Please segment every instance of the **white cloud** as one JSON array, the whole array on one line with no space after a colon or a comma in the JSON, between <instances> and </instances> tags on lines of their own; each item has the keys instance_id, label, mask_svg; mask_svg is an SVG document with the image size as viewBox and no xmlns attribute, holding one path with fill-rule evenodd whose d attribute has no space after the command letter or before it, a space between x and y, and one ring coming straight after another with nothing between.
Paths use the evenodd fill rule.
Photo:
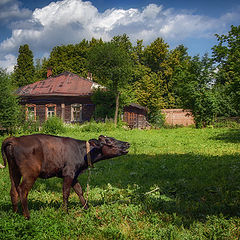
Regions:
<instances>
[{"instance_id":1,"label":"white cloud","mask_svg":"<svg viewBox=\"0 0 240 240\"><path fill-rule=\"evenodd\" d=\"M152 42L158 37L163 37L166 42L173 41L180 43L180 41L189 37L196 38L208 38L215 33L224 29L226 24L230 23L234 20L240 20L239 9L232 13L227 13L218 19L189 13L172 9L164 9L163 5L150 4L141 9L137 9L131 8L126 10L120 9L109 9L102 13L90 2L84 2L80 0L64 0L53 2L41 9L36 9L28 19L15 22L12 26L12 36L0 43L0 66L9 66L10 70L14 61L13 57L17 55L17 51L20 45L28 43L35 56L40 57L49 52L54 46L64 44L80 42L83 38L90 39L93 37L105 40L109 40L114 36L126 33L134 43L138 39L143 39L145 44ZM28 9L20 9L16 0L4 0L5 4L12 3L13 14L15 5L15 17L20 13L30 14ZM10 10L5 17L12 16ZM0 18L5 16L0 14Z\"/></svg>"},{"instance_id":2,"label":"white cloud","mask_svg":"<svg viewBox=\"0 0 240 240\"><path fill-rule=\"evenodd\" d=\"M0 64L1 68L5 69L9 72L13 71L14 67L16 64L16 56L15 56L11 54L6 54L8 55L5 55L3 59L0 59Z\"/></svg>"},{"instance_id":3,"label":"white cloud","mask_svg":"<svg viewBox=\"0 0 240 240\"><path fill-rule=\"evenodd\" d=\"M155 19L160 12L161 12L163 8L162 6L158 6L154 4L150 4L146 7L145 7L142 13L143 18Z\"/></svg>"},{"instance_id":4,"label":"white cloud","mask_svg":"<svg viewBox=\"0 0 240 240\"><path fill-rule=\"evenodd\" d=\"M33 18L37 20L44 26L48 26L53 24L60 25L65 25L70 24L74 22L78 22L84 25L88 24L88 22L95 18L98 12L98 10L89 2L83 2L80 0L62 0L64 1L53 2L51 3L47 6L41 9L36 9L33 14Z\"/></svg>"},{"instance_id":5,"label":"white cloud","mask_svg":"<svg viewBox=\"0 0 240 240\"><path fill-rule=\"evenodd\" d=\"M21 9L19 6L19 2L16 0L1 0L0 3L0 24L6 24L7 21L14 21L31 17L31 13L32 13L29 9L23 8Z\"/></svg>"},{"instance_id":6,"label":"white cloud","mask_svg":"<svg viewBox=\"0 0 240 240\"><path fill-rule=\"evenodd\" d=\"M182 39L193 36L196 38L206 37L213 33L218 28L221 23L215 19L210 19L210 18L197 15L194 15L179 14L175 15L170 15L159 30L159 34L165 38L170 39L179 38L177 39ZM215 27L218 26L217 28Z\"/></svg>"}]
</instances>

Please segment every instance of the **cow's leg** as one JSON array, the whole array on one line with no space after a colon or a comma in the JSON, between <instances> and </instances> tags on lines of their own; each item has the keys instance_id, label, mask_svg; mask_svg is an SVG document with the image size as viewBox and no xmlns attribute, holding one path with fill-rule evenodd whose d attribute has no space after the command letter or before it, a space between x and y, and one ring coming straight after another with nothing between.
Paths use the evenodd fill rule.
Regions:
<instances>
[{"instance_id":1,"label":"cow's leg","mask_svg":"<svg viewBox=\"0 0 240 240\"><path fill-rule=\"evenodd\" d=\"M35 177L27 177L23 176L22 182L18 188L18 192L20 197L21 202L23 211L23 214L26 219L28 219L30 218L30 214L29 212L27 198L28 194L31 189L37 178Z\"/></svg>"},{"instance_id":2,"label":"cow's leg","mask_svg":"<svg viewBox=\"0 0 240 240\"><path fill-rule=\"evenodd\" d=\"M80 184L77 179L73 181L72 186L74 190L77 194L81 202L84 207L84 209L88 209L88 205L85 199L84 198L82 188Z\"/></svg>"},{"instance_id":3,"label":"cow's leg","mask_svg":"<svg viewBox=\"0 0 240 240\"><path fill-rule=\"evenodd\" d=\"M10 176L11 182L11 188L10 193L11 199L13 210L13 212L17 212L18 208L18 197L19 195L18 190L19 182L20 184L21 175L18 169L14 169L13 171L12 167L9 167Z\"/></svg>"},{"instance_id":4,"label":"cow's leg","mask_svg":"<svg viewBox=\"0 0 240 240\"><path fill-rule=\"evenodd\" d=\"M68 176L66 176L65 178L64 176L63 183L63 206L64 210L68 211L68 200L70 193L71 187L73 180L74 179Z\"/></svg>"}]
</instances>

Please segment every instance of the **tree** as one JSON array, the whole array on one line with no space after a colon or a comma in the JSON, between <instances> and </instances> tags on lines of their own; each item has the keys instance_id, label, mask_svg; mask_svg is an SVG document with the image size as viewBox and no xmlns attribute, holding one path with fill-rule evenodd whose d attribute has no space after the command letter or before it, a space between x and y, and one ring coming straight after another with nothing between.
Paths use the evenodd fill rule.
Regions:
<instances>
[{"instance_id":1,"label":"tree","mask_svg":"<svg viewBox=\"0 0 240 240\"><path fill-rule=\"evenodd\" d=\"M46 79L47 67L46 68L47 64L47 60L45 57L41 59L36 59L35 70L34 78L34 82L39 81L45 79Z\"/></svg>"},{"instance_id":2,"label":"tree","mask_svg":"<svg viewBox=\"0 0 240 240\"><path fill-rule=\"evenodd\" d=\"M15 74L15 82L18 87L21 87L29 84L34 82L34 71L35 71L33 59L33 54L28 45L26 43L25 45L21 45L19 48L19 54L17 60L17 65L16 65L14 70Z\"/></svg>"},{"instance_id":3,"label":"tree","mask_svg":"<svg viewBox=\"0 0 240 240\"><path fill-rule=\"evenodd\" d=\"M219 111L219 107L217 95L212 87L214 76L214 69L212 60L206 55L201 59L197 56L193 57L189 62L188 67L182 71L177 74L179 74L178 78L180 82L178 86L177 92L180 97L182 101L182 106L186 109L191 109L194 117L197 128L205 127L213 123Z\"/></svg>"},{"instance_id":4,"label":"tree","mask_svg":"<svg viewBox=\"0 0 240 240\"><path fill-rule=\"evenodd\" d=\"M174 90L174 74L175 70L180 63L180 51L174 50L176 51L169 51L169 47L167 43L166 44L162 38L158 38L143 50L143 64L149 68L150 68L152 72L156 73L160 82L160 85L158 84L161 89L162 94L165 104L165 108L172 108L176 107L176 102Z\"/></svg>"},{"instance_id":5,"label":"tree","mask_svg":"<svg viewBox=\"0 0 240 240\"><path fill-rule=\"evenodd\" d=\"M144 48L143 44L143 40L137 40L136 44L137 45L133 47L133 59L135 64L144 64L143 62Z\"/></svg>"},{"instance_id":6,"label":"tree","mask_svg":"<svg viewBox=\"0 0 240 240\"><path fill-rule=\"evenodd\" d=\"M65 71L73 72L73 73L82 75L83 76L87 76L86 61L86 55L87 49L89 46L88 41L84 40L80 43L75 45L71 44L67 45L59 46L54 47L50 54L50 58L48 60L45 64L45 72L47 69L47 67L51 67L54 75L60 74Z\"/></svg>"},{"instance_id":7,"label":"tree","mask_svg":"<svg viewBox=\"0 0 240 240\"><path fill-rule=\"evenodd\" d=\"M174 96L175 100L175 107L180 108L184 107L183 106L183 104L179 95L179 88L181 88L185 86L182 84L184 76L185 73L189 71L190 68L189 68L191 60L191 58L188 54L187 50L188 50L184 45L180 45L176 47L172 52L173 53L177 56L178 60L177 64L175 64L173 65L172 86L172 95Z\"/></svg>"},{"instance_id":8,"label":"tree","mask_svg":"<svg viewBox=\"0 0 240 240\"><path fill-rule=\"evenodd\" d=\"M168 51L168 44L164 43L163 39L159 38L152 43L143 50L142 41L138 41L137 45L134 49L134 60L135 64L134 71L134 79L135 77L134 86L135 92L138 103L145 106L149 109L149 113L150 121L158 118L155 116L160 116L159 112L164 108L172 108L176 107L177 100L174 87L175 81L174 75L178 67L180 69L181 51L177 49L173 51Z\"/></svg>"},{"instance_id":9,"label":"tree","mask_svg":"<svg viewBox=\"0 0 240 240\"><path fill-rule=\"evenodd\" d=\"M144 49L143 55L144 65L150 68L153 72L158 73L161 69L162 71L162 64L166 59L169 51L168 50L169 46L167 43L166 44L162 38L157 38L157 39Z\"/></svg>"},{"instance_id":10,"label":"tree","mask_svg":"<svg viewBox=\"0 0 240 240\"><path fill-rule=\"evenodd\" d=\"M88 55L89 66L89 70L97 77L97 81L106 87L114 93L116 98L115 103L115 114L114 118L115 126L117 123L119 103L119 98L121 91L125 88L128 81L131 76L132 65L130 57L126 50L114 42L106 42L101 44L95 45L90 51Z\"/></svg>"},{"instance_id":11,"label":"tree","mask_svg":"<svg viewBox=\"0 0 240 240\"><path fill-rule=\"evenodd\" d=\"M129 38L126 34L124 34L122 35L114 36L112 40L111 41L111 42L116 44L118 46L123 49L128 53L131 54L132 50L133 49L132 44Z\"/></svg>"},{"instance_id":12,"label":"tree","mask_svg":"<svg viewBox=\"0 0 240 240\"><path fill-rule=\"evenodd\" d=\"M136 98L138 103L148 108L150 112L150 115L152 115L157 111L161 109L166 107L163 96L162 82L158 75L155 73L149 72L149 73L143 76L142 79L136 82L134 87L135 89Z\"/></svg>"},{"instance_id":13,"label":"tree","mask_svg":"<svg viewBox=\"0 0 240 240\"><path fill-rule=\"evenodd\" d=\"M231 30L229 31L227 35L216 35L217 39L219 43L213 47L213 55L215 62L219 64L218 67L218 71L216 80L218 85L221 85L225 87L227 95L232 95L232 103L236 111L236 113L240 114L240 109L239 105L240 99L240 25L238 26L231 26Z\"/></svg>"},{"instance_id":14,"label":"tree","mask_svg":"<svg viewBox=\"0 0 240 240\"><path fill-rule=\"evenodd\" d=\"M115 96L113 92L109 91L102 90L100 89L96 89L93 94L91 98L92 101L96 107L95 108L94 115L95 119L99 119L112 118L114 117L114 104Z\"/></svg>"},{"instance_id":15,"label":"tree","mask_svg":"<svg viewBox=\"0 0 240 240\"><path fill-rule=\"evenodd\" d=\"M87 78L89 69L88 68L88 62L87 55L89 50L96 45L101 44L102 40L98 40L92 37L92 41L88 41L84 39L79 43L74 45L74 44L65 45L59 46L54 47L51 52L48 61L46 61L43 65L45 76L46 78L46 71L48 67L51 67L54 75L60 74L65 71L68 71L77 74Z\"/></svg>"},{"instance_id":16,"label":"tree","mask_svg":"<svg viewBox=\"0 0 240 240\"><path fill-rule=\"evenodd\" d=\"M6 128L8 132L12 132L17 125L18 124L19 116L19 112L20 114L17 98L12 92L10 77L1 69L0 70L0 91L2 96L0 99L0 127L2 128Z\"/></svg>"}]
</instances>

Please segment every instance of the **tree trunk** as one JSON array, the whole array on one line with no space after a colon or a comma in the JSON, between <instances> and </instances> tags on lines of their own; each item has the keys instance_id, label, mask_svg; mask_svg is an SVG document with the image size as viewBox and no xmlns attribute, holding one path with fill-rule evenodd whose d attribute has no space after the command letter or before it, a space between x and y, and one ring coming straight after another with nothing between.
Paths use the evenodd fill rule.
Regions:
<instances>
[{"instance_id":1,"label":"tree trunk","mask_svg":"<svg viewBox=\"0 0 240 240\"><path fill-rule=\"evenodd\" d=\"M115 113L114 120L115 128L117 126L118 114L119 106L119 102L120 92L118 92L116 98L116 104Z\"/></svg>"}]
</instances>

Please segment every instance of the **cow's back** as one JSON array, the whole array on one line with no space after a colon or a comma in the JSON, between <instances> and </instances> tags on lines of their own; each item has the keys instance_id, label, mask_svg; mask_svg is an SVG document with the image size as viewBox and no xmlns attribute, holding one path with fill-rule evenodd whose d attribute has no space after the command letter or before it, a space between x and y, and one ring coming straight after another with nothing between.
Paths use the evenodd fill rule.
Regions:
<instances>
[{"instance_id":1,"label":"cow's back","mask_svg":"<svg viewBox=\"0 0 240 240\"><path fill-rule=\"evenodd\" d=\"M33 174L34 176L39 175L40 177L47 178L54 176L60 176L65 166L69 164L68 162L70 158L73 159L73 162L76 162L76 153L74 158L70 156L70 152L74 152L73 150L77 148L76 140L69 138L60 137L48 135L40 134L35 134L33 135L29 135L13 138L12 141L14 160L20 171L22 175Z\"/></svg>"},{"instance_id":2,"label":"cow's back","mask_svg":"<svg viewBox=\"0 0 240 240\"><path fill-rule=\"evenodd\" d=\"M74 176L76 171L82 164L81 160L83 160L83 141L78 141L72 138L62 137L47 135L39 135L39 139L42 145L43 153L43 158L41 172L41 177L46 178L53 176L57 176L62 177L62 175L69 175Z\"/></svg>"},{"instance_id":3,"label":"cow's back","mask_svg":"<svg viewBox=\"0 0 240 240\"><path fill-rule=\"evenodd\" d=\"M59 176L60 177L68 175L69 176L74 177L80 168L85 164L84 160L85 146L85 141L76 140L72 138L55 136L42 134L35 134L31 135L27 135L18 137L11 138L11 144L13 157L13 161L19 169L22 175L28 175L38 176L43 178L47 178L55 176Z\"/></svg>"}]
</instances>

